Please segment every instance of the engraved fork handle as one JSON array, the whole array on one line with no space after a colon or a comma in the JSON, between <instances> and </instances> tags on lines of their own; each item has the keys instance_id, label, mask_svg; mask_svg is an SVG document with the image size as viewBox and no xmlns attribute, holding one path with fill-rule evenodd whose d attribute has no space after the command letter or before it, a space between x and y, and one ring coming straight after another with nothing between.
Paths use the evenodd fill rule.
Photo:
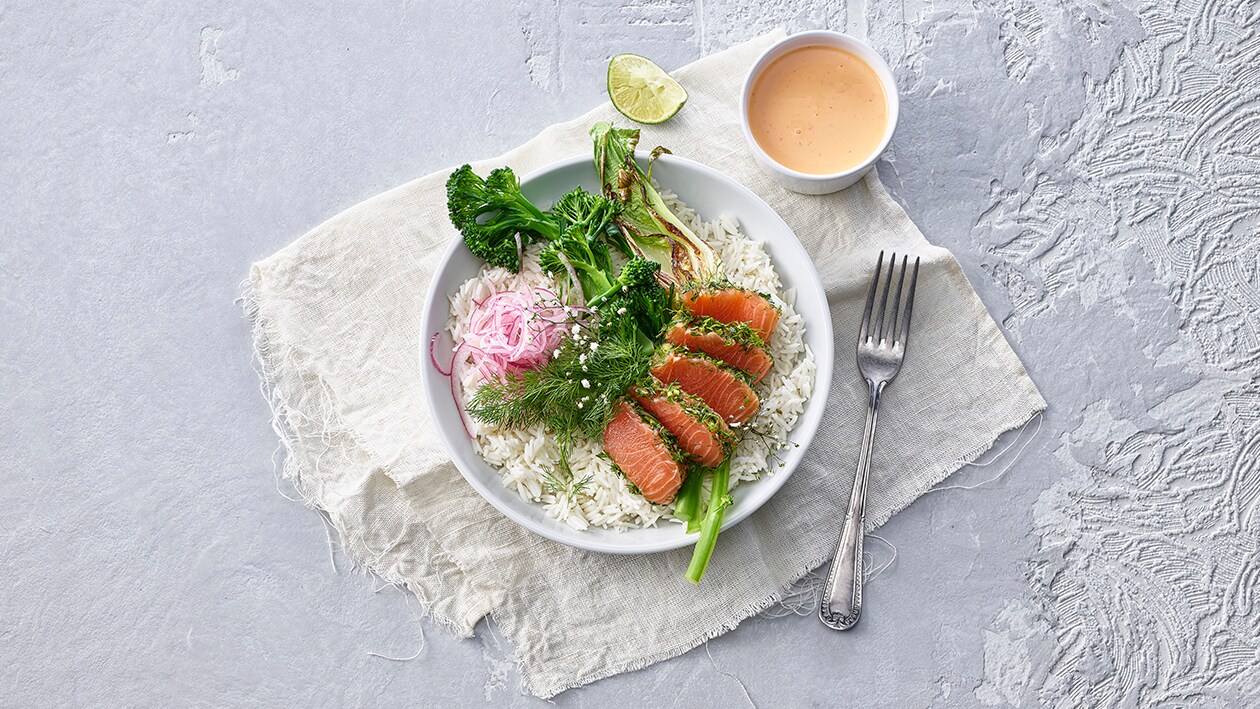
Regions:
<instances>
[{"instance_id":1,"label":"engraved fork handle","mask_svg":"<svg viewBox=\"0 0 1260 709\"><path fill-rule=\"evenodd\" d=\"M861 613L863 576L863 551L865 516L865 502L879 402L886 382L869 382L869 400L864 435L855 479L840 540L832 562L820 605L819 616L823 623L832 629L846 630L856 626Z\"/></svg>"}]
</instances>

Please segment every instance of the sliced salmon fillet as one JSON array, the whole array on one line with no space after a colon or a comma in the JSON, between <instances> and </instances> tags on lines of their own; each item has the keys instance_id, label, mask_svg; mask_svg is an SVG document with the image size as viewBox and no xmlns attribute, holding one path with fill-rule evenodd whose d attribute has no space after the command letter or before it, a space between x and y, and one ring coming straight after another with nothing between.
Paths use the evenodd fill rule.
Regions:
<instances>
[{"instance_id":1,"label":"sliced salmon fillet","mask_svg":"<svg viewBox=\"0 0 1260 709\"><path fill-rule=\"evenodd\" d=\"M648 382L632 388L631 393L642 407L662 424L677 440L679 448L703 467L715 467L721 464L734 440L734 435L724 420L700 398L685 392L678 385L666 385L652 376Z\"/></svg>"},{"instance_id":2,"label":"sliced salmon fillet","mask_svg":"<svg viewBox=\"0 0 1260 709\"><path fill-rule=\"evenodd\" d=\"M652 375L664 383L677 383L683 390L700 398L728 422L743 423L751 419L758 409L759 401L753 390L737 371L702 354L692 353L666 345L658 352L657 359L651 370Z\"/></svg>"},{"instance_id":3,"label":"sliced salmon fillet","mask_svg":"<svg viewBox=\"0 0 1260 709\"><path fill-rule=\"evenodd\" d=\"M744 322L751 326L765 343L769 343L780 316L780 311L762 295L753 291L732 287L723 287L684 293L681 297L681 301L690 312L697 316L706 316L725 323Z\"/></svg>"},{"instance_id":4,"label":"sliced salmon fillet","mask_svg":"<svg viewBox=\"0 0 1260 709\"><path fill-rule=\"evenodd\" d=\"M672 501L681 485L684 472L668 442L662 436L633 405L623 400L614 409L614 415L604 429L603 438L605 452L648 501L657 504L667 504Z\"/></svg>"},{"instance_id":5,"label":"sliced salmon fillet","mask_svg":"<svg viewBox=\"0 0 1260 709\"><path fill-rule=\"evenodd\" d=\"M746 323L724 323L709 317L703 317L691 322L675 322L666 333L667 341L677 346L707 354L743 371L753 377L754 383L760 382L773 366L773 359L762 346L763 341Z\"/></svg>"}]
</instances>

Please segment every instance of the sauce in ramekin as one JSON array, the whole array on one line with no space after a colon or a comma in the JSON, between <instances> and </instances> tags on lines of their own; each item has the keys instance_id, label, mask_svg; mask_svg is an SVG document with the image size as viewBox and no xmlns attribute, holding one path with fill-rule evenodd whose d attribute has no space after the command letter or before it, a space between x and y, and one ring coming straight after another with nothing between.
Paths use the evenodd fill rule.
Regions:
<instances>
[{"instance_id":1,"label":"sauce in ramekin","mask_svg":"<svg viewBox=\"0 0 1260 709\"><path fill-rule=\"evenodd\" d=\"M815 45L791 50L771 62L755 80L748 98L748 125L757 143L770 158L787 168L803 173L825 175L843 172L862 164L879 149L888 127L887 101L880 78L871 66L853 53L835 46Z\"/></svg>"}]
</instances>

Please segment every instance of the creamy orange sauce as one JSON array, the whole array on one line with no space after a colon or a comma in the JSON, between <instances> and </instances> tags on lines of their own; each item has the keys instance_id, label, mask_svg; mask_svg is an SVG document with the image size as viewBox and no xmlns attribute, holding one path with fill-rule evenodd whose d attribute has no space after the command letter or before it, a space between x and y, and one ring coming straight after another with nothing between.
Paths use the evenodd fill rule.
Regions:
<instances>
[{"instance_id":1,"label":"creamy orange sauce","mask_svg":"<svg viewBox=\"0 0 1260 709\"><path fill-rule=\"evenodd\" d=\"M748 118L751 131L759 146L774 160L784 166L804 173L827 174L841 172L860 165L878 149L887 128L887 103L880 79L872 67L851 52L832 46L812 46L791 50L769 64L755 81L748 100Z\"/></svg>"}]
</instances>

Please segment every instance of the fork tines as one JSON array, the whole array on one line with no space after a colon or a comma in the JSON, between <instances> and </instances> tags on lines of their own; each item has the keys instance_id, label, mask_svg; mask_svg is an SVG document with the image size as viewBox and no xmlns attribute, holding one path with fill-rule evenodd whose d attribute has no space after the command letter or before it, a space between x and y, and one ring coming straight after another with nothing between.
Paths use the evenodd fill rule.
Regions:
<instances>
[{"instance_id":1,"label":"fork tines","mask_svg":"<svg viewBox=\"0 0 1260 709\"><path fill-rule=\"evenodd\" d=\"M887 344L893 348L904 347L908 338L911 316L920 264L920 258L916 258L903 306L903 294L908 266L908 255L902 255L900 269L897 269L897 256L894 252L888 262L887 273L881 290L881 276L884 272L884 252L881 251L866 303L860 331L859 345L880 346ZM894 274L898 271L891 316L886 318L889 295L892 291ZM872 314L876 317L874 328L870 327ZM875 310L876 297L879 296L879 308Z\"/></svg>"}]
</instances>

